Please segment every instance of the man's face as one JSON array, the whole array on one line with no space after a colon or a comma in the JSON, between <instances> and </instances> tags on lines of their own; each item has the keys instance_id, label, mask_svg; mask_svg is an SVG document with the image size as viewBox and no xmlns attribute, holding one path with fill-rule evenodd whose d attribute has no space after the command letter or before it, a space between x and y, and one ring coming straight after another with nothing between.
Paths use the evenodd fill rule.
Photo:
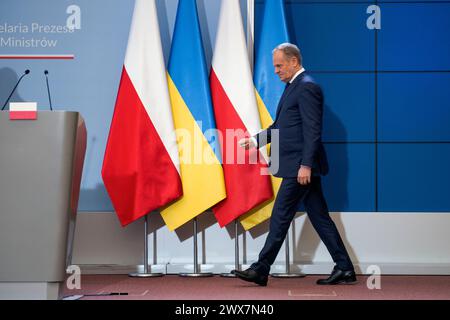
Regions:
<instances>
[{"instance_id":1,"label":"man's face","mask_svg":"<svg viewBox=\"0 0 450 320\"><path fill-rule=\"evenodd\" d=\"M273 54L273 61L274 69L275 73L279 76L280 80L286 83L291 79L300 68L297 59L293 57L289 59L287 59L284 53L280 50L276 50Z\"/></svg>"}]
</instances>

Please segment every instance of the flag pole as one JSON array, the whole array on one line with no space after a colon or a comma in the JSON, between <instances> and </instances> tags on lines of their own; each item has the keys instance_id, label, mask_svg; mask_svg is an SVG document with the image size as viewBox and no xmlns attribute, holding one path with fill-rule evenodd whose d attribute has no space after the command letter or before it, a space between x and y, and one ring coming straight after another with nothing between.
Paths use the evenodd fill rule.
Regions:
<instances>
[{"instance_id":1,"label":"flag pole","mask_svg":"<svg viewBox=\"0 0 450 320\"><path fill-rule=\"evenodd\" d=\"M239 247L238 228L238 220L236 219L234 220L235 226L235 270L240 270L239 259ZM222 272L221 277L235 277L237 276L233 273L223 273Z\"/></svg>"},{"instance_id":2,"label":"flag pole","mask_svg":"<svg viewBox=\"0 0 450 320\"><path fill-rule=\"evenodd\" d=\"M192 273L180 273L179 276L184 277L209 277L213 276L213 274L208 272L209 273L204 273L200 272L198 262L198 257L197 236L197 226L198 222L196 216L193 220L193 232L194 252L194 272Z\"/></svg>"},{"instance_id":3,"label":"flag pole","mask_svg":"<svg viewBox=\"0 0 450 320\"><path fill-rule=\"evenodd\" d=\"M287 231L285 242L286 265L285 268L286 268L284 273L272 273L271 276L277 278L298 278L305 277L305 274L301 273L292 273L290 270L290 258L289 239L289 230Z\"/></svg>"},{"instance_id":4,"label":"flag pole","mask_svg":"<svg viewBox=\"0 0 450 320\"><path fill-rule=\"evenodd\" d=\"M247 0L247 28L246 32L247 40L247 47L250 65L252 71L253 73L254 65L254 0Z\"/></svg>"},{"instance_id":5,"label":"flag pole","mask_svg":"<svg viewBox=\"0 0 450 320\"><path fill-rule=\"evenodd\" d=\"M145 236L144 243L144 269L143 273L138 272L129 274L129 277L145 278L152 277L160 277L164 275L163 273L155 273L149 272L148 259L148 214L146 214L144 220L144 238ZM156 235L154 232L154 242L156 239Z\"/></svg>"}]
</instances>

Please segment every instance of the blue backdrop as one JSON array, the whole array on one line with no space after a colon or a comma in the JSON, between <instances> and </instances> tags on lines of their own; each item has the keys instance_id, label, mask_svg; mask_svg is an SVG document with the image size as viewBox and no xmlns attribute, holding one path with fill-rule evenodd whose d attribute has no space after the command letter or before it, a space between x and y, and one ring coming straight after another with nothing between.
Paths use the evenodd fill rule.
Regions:
<instances>
[{"instance_id":1,"label":"blue backdrop","mask_svg":"<svg viewBox=\"0 0 450 320\"><path fill-rule=\"evenodd\" d=\"M305 67L322 86L325 93L324 138L331 163L331 174L324 179L325 191L331 211L401 211L416 212L450 211L450 44L448 33L450 29L450 1L397 1L393 3L378 1L381 12L381 30L369 30L366 26L367 8L371 3L360 1L302 1L286 0L286 7L289 27L295 42L301 47ZM264 1L256 1L256 41L258 41L258 29Z\"/></svg>"}]
</instances>

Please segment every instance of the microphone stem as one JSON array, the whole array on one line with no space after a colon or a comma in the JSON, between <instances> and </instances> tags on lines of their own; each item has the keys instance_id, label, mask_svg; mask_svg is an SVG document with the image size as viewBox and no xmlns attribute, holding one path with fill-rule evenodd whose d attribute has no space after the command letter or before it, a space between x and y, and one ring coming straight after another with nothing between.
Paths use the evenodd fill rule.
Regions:
<instances>
[{"instance_id":1,"label":"microphone stem","mask_svg":"<svg viewBox=\"0 0 450 320\"><path fill-rule=\"evenodd\" d=\"M53 111L51 98L49 86L48 80L48 76L46 74L46 80L48 95L50 106L50 110Z\"/></svg>"},{"instance_id":2,"label":"microphone stem","mask_svg":"<svg viewBox=\"0 0 450 320\"><path fill-rule=\"evenodd\" d=\"M8 98L6 100L1 110L3 111L5 108L10 99L15 91L15 90L24 76L27 74L25 72L19 79L12 91Z\"/></svg>"}]
</instances>

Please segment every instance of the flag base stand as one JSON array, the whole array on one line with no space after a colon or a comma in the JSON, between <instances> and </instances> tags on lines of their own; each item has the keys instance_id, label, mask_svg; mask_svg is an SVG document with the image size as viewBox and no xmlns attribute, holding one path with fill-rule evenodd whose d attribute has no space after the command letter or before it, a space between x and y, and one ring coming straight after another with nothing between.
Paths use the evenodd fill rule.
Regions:
<instances>
[{"instance_id":1,"label":"flag base stand","mask_svg":"<svg viewBox=\"0 0 450 320\"><path fill-rule=\"evenodd\" d=\"M271 277L278 278L302 278L306 276L305 274L301 273L291 273L290 270L290 266L289 237L289 230L288 232L285 239L286 259L286 272L282 273L274 273L270 274Z\"/></svg>"},{"instance_id":2,"label":"flag base stand","mask_svg":"<svg viewBox=\"0 0 450 320\"><path fill-rule=\"evenodd\" d=\"M127 275L130 277L142 278L157 277L161 277L165 275L162 273L131 273Z\"/></svg>"},{"instance_id":3,"label":"flag base stand","mask_svg":"<svg viewBox=\"0 0 450 320\"><path fill-rule=\"evenodd\" d=\"M144 226L144 237L145 235L144 244L144 270L141 274L141 272L137 272L129 273L128 276L130 277L139 278L160 277L164 276L164 274L162 273L155 273L149 272L148 263L148 215L149 214L145 215ZM156 240L156 235L154 232L154 240Z\"/></svg>"},{"instance_id":4,"label":"flag base stand","mask_svg":"<svg viewBox=\"0 0 450 320\"><path fill-rule=\"evenodd\" d=\"M200 272L198 264L198 258L197 237L197 218L195 217L193 221L193 231L194 251L194 272L192 273L180 273L179 276L182 277L192 277L196 278L203 277L212 277L214 273L204 272L206 273Z\"/></svg>"},{"instance_id":5,"label":"flag base stand","mask_svg":"<svg viewBox=\"0 0 450 320\"><path fill-rule=\"evenodd\" d=\"M182 273L178 275L181 277L210 277L214 276L213 273Z\"/></svg>"},{"instance_id":6,"label":"flag base stand","mask_svg":"<svg viewBox=\"0 0 450 320\"><path fill-rule=\"evenodd\" d=\"M238 229L238 223L237 219L234 220L235 226L235 270L240 270L239 261L239 248ZM220 274L221 277L232 278L236 278L236 276L235 274L230 272L231 273L224 273Z\"/></svg>"},{"instance_id":7,"label":"flag base stand","mask_svg":"<svg viewBox=\"0 0 450 320\"><path fill-rule=\"evenodd\" d=\"M306 276L305 274L301 273L275 273L271 274L271 277L278 278L302 278Z\"/></svg>"},{"instance_id":8,"label":"flag base stand","mask_svg":"<svg viewBox=\"0 0 450 320\"><path fill-rule=\"evenodd\" d=\"M230 278L236 278L236 275L232 273L221 273L220 275L221 277Z\"/></svg>"}]
</instances>

